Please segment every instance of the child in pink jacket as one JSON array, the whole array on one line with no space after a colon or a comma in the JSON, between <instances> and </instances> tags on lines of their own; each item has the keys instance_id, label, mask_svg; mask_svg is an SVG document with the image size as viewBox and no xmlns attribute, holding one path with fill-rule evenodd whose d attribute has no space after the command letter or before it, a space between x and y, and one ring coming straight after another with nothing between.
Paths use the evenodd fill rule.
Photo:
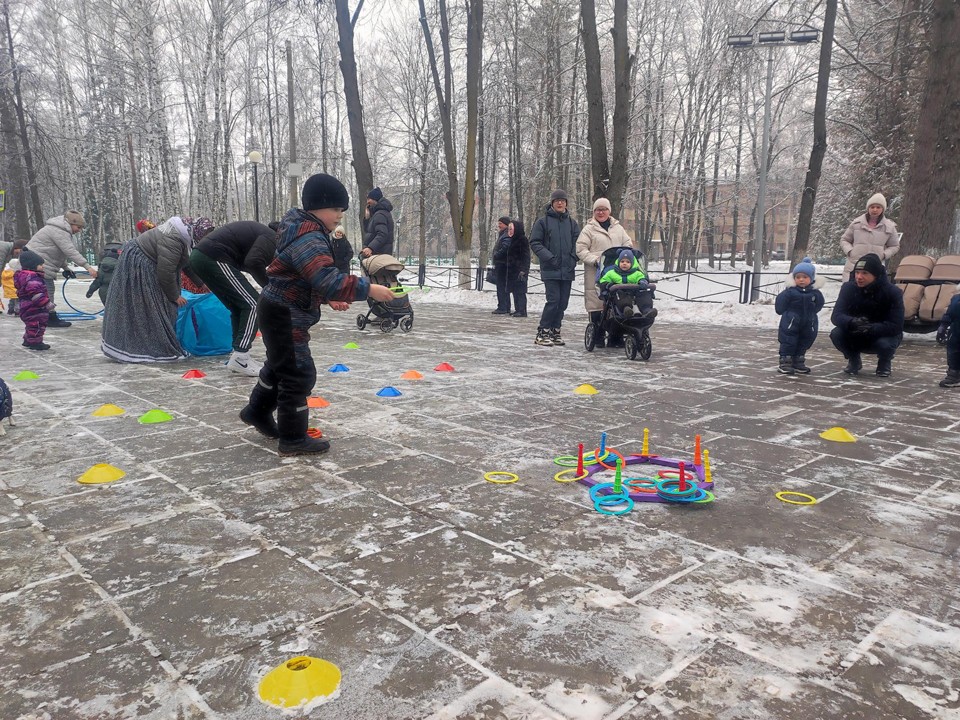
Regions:
<instances>
[{"instance_id":1,"label":"child in pink jacket","mask_svg":"<svg viewBox=\"0 0 960 720\"><path fill-rule=\"evenodd\" d=\"M23 346L35 350L47 350L50 346L42 341L48 323L49 313L55 308L48 294L44 279L44 261L37 253L24 249L19 256L21 269L14 274L14 282L20 302L20 317L26 327Z\"/></svg>"}]
</instances>

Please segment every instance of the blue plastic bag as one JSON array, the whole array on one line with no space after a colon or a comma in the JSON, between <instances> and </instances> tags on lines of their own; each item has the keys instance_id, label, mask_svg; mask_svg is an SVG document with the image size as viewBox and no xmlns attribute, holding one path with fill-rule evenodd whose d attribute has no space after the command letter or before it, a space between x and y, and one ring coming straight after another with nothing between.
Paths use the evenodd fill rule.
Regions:
<instances>
[{"instance_id":1,"label":"blue plastic bag","mask_svg":"<svg viewBox=\"0 0 960 720\"><path fill-rule=\"evenodd\" d=\"M187 304L179 307L176 328L178 339L185 350L192 355L201 356L220 355L230 353L232 349L232 328L230 312L213 293L197 294L184 290L181 294L187 300Z\"/></svg>"}]
</instances>

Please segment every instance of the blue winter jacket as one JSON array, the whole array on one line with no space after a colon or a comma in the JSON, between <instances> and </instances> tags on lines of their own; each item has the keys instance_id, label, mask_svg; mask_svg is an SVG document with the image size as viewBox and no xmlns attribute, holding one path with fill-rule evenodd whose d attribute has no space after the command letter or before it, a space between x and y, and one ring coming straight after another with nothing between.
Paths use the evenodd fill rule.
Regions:
<instances>
[{"instance_id":1,"label":"blue winter jacket","mask_svg":"<svg viewBox=\"0 0 960 720\"><path fill-rule=\"evenodd\" d=\"M547 206L545 215L537 220L530 236L530 247L540 260L541 276L543 280L552 280L573 281L579 260L576 254L576 242L580 233L580 226L567 212L557 213L552 206Z\"/></svg>"},{"instance_id":2,"label":"blue winter jacket","mask_svg":"<svg viewBox=\"0 0 960 720\"><path fill-rule=\"evenodd\" d=\"M804 288L794 286L788 287L778 294L775 303L775 309L777 314L782 316L779 327L781 333L799 336L815 336L818 331L818 312L823 308L825 300L820 290L811 285Z\"/></svg>"}]
</instances>

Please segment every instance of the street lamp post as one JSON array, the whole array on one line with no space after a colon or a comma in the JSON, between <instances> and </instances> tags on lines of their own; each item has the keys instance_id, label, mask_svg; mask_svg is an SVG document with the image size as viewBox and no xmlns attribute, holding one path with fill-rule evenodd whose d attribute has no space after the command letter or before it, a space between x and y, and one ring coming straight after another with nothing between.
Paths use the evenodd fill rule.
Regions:
<instances>
[{"instance_id":1,"label":"street lamp post","mask_svg":"<svg viewBox=\"0 0 960 720\"><path fill-rule=\"evenodd\" d=\"M254 198L255 219L256 223L260 221L259 210L258 166L261 161L262 163L263 156L258 150L249 151L248 160L253 164Z\"/></svg>"},{"instance_id":2,"label":"street lamp post","mask_svg":"<svg viewBox=\"0 0 960 720\"><path fill-rule=\"evenodd\" d=\"M736 49L752 48L755 43L767 46L767 66L764 111L758 184L758 193L753 245L753 266L750 298L752 303L760 299L760 279L765 233L765 199L769 150L769 141L771 121L770 112L772 98L773 76L773 56L774 48L794 44L806 44L818 41L819 33L816 29L810 28L791 32L788 39L786 31L759 32L755 38L753 34L739 35L728 35L727 46Z\"/></svg>"}]
</instances>

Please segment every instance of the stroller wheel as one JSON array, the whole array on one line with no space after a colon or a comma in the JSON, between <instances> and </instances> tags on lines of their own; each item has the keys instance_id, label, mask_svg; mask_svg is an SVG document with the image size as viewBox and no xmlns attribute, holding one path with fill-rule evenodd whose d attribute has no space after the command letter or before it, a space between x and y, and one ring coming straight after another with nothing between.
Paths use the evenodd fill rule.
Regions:
<instances>
[{"instance_id":1,"label":"stroller wheel","mask_svg":"<svg viewBox=\"0 0 960 720\"><path fill-rule=\"evenodd\" d=\"M399 326L402 332L407 333L411 331L413 326L413 318L411 314L402 318L399 323Z\"/></svg>"},{"instance_id":2,"label":"stroller wheel","mask_svg":"<svg viewBox=\"0 0 960 720\"><path fill-rule=\"evenodd\" d=\"M652 341L646 328L642 332L640 340L639 354L642 360L648 361L652 353Z\"/></svg>"},{"instance_id":3,"label":"stroller wheel","mask_svg":"<svg viewBox=\"0 0 960 720\"><path fill-rule=\"evenodd\" d=\"M595 327L594 323L589 323L585 330L584 343L586 351L591 352L595 349Z\"/></svg>"},{"instance_id":4,"label":"stroller wheel","mask_svg":"<svg viewBox=\"0 0 960 720\"><path fill-rule=\"evenodd\" d=\"M365 329L367 323L367 319L363 314L358 314L356 322L358 328L362 330Z\"/></svg>"},{"instance_id":5,"label":"stroller wheel","mask_svg":"<svg viewBox=\"0 0 960 720\"><path fill-rule=\"evenodd\" d=\"M395 326L393 321L389 318L383 318L380 323L380 328L382 332L387 333L391 332Z\"/></svg>"},{"instance_id":6,"label":"stroller wheel","mask_svg":"<svg viewBox=\"0 0 960 720\"><path fill-rule=\"evenodd\" d=\"M632 333L626 333L623 338L624 344L624 351L627 359L632 360L636 359L638 352L638 342L636 336Z\"/></svg>"}]
</instances>

